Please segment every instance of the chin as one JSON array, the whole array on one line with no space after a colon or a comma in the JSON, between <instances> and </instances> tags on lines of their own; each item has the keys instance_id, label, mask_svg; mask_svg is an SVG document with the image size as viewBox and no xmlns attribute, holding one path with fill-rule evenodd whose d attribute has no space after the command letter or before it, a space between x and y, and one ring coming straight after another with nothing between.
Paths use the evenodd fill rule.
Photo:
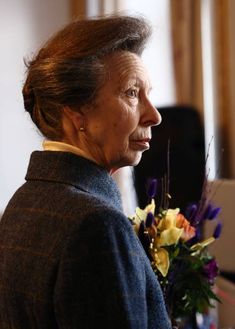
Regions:
<instances>
[{"instance_id":1,"label":"chin","mask_svg":"<svg viewBox=\"0 0 235 329\"><path fill-rule=\"evenodd\" d=\"M138 165L142 157L142 152L137 152L139 153L134 156L136 157L131 158L130 160L129 158L129 163L125 165L128 166L134 166Z\"/></svg>"},{"instance_id":2,"label":"chin","mask_svg":"<svg viewBox=\"0 0 235 329\"><path fill-rule=\"evenodd\" d=\"M116 170L123 167L130 166L134 166L138 165L142 157L142 152L134 152L134 153L124 156L126 157L121 157L117 160L119 161L113 161L112 164L111 168L115 168L115 170Z\"/></svg>"}]
</instances>

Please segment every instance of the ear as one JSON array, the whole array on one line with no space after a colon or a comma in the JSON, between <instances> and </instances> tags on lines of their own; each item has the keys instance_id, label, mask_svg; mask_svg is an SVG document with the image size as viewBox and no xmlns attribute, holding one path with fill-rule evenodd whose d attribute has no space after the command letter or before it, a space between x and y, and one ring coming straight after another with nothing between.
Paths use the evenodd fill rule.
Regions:
<instances>
[{"instance_id":1,"label":"ear","mask_svg":"<svg viewBox=\"0 0 235 329\"><path fill-rule=\"evenodd\" d=\"M63 113L66 118L67 119L72 123L74 127L78 130L82 127L84 126L84 116L82 112L80 110L79 112L71 110L71 108L67 106L66 105L63 109Z\"/></svg>"}]
</instances>

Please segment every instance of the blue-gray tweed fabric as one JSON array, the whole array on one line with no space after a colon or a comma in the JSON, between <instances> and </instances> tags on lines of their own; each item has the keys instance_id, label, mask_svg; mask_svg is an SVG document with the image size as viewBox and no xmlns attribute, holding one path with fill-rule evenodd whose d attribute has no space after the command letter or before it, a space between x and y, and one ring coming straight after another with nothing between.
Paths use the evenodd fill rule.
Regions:
<instances>
[{"instance_id":1,"label":"blue-gray tweed fabric","mask_svg":"<svg viewBox=\"0 0 235 329\"><path fill-rule=\"evenodd\" d=\"M19 188L10 201L0 223L0 329L99 329L168 329L170 326L159 284L152 270L149 262L128 220L122 212L119 192L113 180L105 170L88 160L67 152L35 151L31 156L25 184Z\"/></svg>"}]
</instances>

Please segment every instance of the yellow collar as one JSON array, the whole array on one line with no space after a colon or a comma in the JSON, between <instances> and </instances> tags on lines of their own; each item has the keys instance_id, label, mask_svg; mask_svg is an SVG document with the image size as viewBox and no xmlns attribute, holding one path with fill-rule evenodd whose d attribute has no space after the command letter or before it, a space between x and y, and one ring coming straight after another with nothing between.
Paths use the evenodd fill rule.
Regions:
<instances>
[{"instance_id":1,"label":"yellow collar","mask_svg":"<svg viewBox=\"0 0 235 329\"><path fill-rule=\"evenodd\" d=\"M89 155L83 150L79 148L69 144L62 142L52 141L48 141L46 140L45 142L44 140L42 145L44 150L47 151L54 151L69 152L83 157L96 163L96 161Z\"/></svg>"}]
</instances>

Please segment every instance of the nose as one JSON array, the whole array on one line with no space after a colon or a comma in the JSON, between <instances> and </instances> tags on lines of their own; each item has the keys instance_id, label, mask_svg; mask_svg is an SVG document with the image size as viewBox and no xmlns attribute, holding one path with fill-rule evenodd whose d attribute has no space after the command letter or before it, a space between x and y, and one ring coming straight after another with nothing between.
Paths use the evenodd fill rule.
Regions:
<instances>
[{"instance_id":1,"label":"nose","mask_svg":"<svg viewBox=\"0 0 235 329\"><path fill-rule=\"evenodd\" d=\"M142 120L142 124L146 126L153 126L158 125L161 123L162 119L161 115L157 109L152 103L149 99L146 99L145 103L143 107L143 113Z\"/></svg>"}]
</instances>

